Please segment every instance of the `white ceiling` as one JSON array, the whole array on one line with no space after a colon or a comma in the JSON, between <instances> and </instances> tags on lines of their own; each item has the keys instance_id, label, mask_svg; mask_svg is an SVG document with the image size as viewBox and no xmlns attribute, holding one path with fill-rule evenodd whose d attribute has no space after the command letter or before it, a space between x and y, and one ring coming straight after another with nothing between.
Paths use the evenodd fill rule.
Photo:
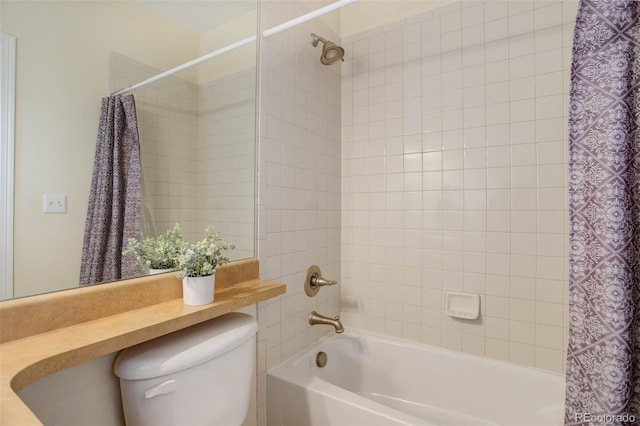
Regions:
<instances>
[{"instance_id":1,"label":"white ceiling","mask_svg":"<svg viewBox=\"0 0 640 426\"><path fill-rule=\"evenodd\" d=\"M197 33L202 33L210 30L222 24L256 9L256 0L137 0L141 3L151 8L160 14L188 28Z\"/></svg>"}]
</instances>

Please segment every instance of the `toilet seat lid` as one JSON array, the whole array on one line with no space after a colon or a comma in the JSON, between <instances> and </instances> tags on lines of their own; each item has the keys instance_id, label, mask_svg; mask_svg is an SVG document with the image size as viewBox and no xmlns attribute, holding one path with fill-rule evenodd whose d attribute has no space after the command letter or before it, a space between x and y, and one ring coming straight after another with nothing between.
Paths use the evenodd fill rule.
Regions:
<instances>
[{"instance_id":1,"label":"toilet seat lid","mask_svg":"<svg viewBox=\"0 0 640 426\"><path fill-rule=\"evenodd\" d=\"M254 317L241 313L231 313L140 344L123 350L117 357L114 368L115 374L122 379L131 380L140 380L156 378L182 371L220 356L238 347L249 339L254 337L257 331L257 322Z\"/></svg>"}]
</instances>

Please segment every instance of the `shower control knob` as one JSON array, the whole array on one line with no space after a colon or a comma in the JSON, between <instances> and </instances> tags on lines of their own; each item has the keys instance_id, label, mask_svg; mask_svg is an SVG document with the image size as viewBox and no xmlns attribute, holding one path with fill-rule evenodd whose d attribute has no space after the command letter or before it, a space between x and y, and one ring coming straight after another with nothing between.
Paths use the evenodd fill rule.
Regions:
<instances>
[{"instance_id":1,"label":"shower control knob","mask_svg":"<svg viewBox=\"0 0 640 426\"><path fill-rule=\"evenodd\" d=\"M313 274L311 280L311 287L312 287L332 285L338 284L336 280L328 280L322 277L315 274Z\"/></svg>"},{"instance_id":2,"label":"shower control knob","mask_svg":"<svg viewBox=\"0 0 640 426\"><path fill-rule=\"evenodd\" d=\"M313 265L308 269L305 281L305 291L307 295L311 297L315 296L320 289L320 287L333 285L337 284L337 280L328 280L322 277L322 273L317 265Z\"/></svg>"}]
</instances>

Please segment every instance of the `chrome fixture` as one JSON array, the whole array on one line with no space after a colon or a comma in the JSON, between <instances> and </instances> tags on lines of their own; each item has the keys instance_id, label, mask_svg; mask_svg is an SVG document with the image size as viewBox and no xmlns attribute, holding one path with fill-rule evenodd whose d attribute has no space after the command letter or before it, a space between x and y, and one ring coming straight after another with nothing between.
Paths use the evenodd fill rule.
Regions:
<instances>
[{"instance_id":1,"label":"chrome fixture","mask_svg":"<svg viewBox=\"0 0 640 426\"><path fill-rule=\"evenodd\" d=\"M327 355L325 352L321 351L317 353L316 360L316 365L321 368L323 368L326 366L328 359Z\"/></svg>"},{"instance_id":2,"label":"chrome fixture","mask_svg":"<svg viewBox=\"0 0 640 426\"><path fill-rule=\"evenodd\" d=\"M344 332L344 328L340 320L340 316L336 316L332 319L317 313L316 311L312 311L309 316L309 325L315 325L319 324L324 325L330 325L334 327L337 334Z\"/></svg>"},{"instance_id":3,"label":"chrome fixture","mask_svg":"<svg viewBox=\"0 0 640 426\"><path fill-rule=\"evenodd\" d=\"M344 56L345 52L343 48L330 41L326 40L323 38L311 32L311 42L314 47L317 47L319 42L323 42L323 46L322 53L320 58L322 65L330 65L338 61L344 61Z\"/></svg>"},{"instance_id":4,"label":"chrome fixture","mask_svg":"<svg viewBox=\"0 0 640 426\"><path fill-rule=\"evenodd\" d=\"M315 296L322 286L329 286L337 284L337 280L328 280L322 277L322 274L319 267L317 265L313 265L308 269L305 281L305 291L308 296L311 297Z\"/></svg>"}]
</instances>

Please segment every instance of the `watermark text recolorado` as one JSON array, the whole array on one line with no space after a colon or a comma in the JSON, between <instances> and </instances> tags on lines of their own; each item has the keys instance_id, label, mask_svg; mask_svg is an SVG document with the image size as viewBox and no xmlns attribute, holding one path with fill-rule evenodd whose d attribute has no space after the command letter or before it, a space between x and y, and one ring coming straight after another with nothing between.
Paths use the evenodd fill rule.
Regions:
<instances>
[{"instance_id":1,"label":"watermark text recolorado","mask_svg":"<svg viewBox=\"0 0 640 426\"><path fill-rule=\"evenodd\" d=\"M635 423L636 417L632 414L601 414L579 413L575 413L575 422L596 423L608 424L613 423Z\"/></svg>"}]
</instances>

